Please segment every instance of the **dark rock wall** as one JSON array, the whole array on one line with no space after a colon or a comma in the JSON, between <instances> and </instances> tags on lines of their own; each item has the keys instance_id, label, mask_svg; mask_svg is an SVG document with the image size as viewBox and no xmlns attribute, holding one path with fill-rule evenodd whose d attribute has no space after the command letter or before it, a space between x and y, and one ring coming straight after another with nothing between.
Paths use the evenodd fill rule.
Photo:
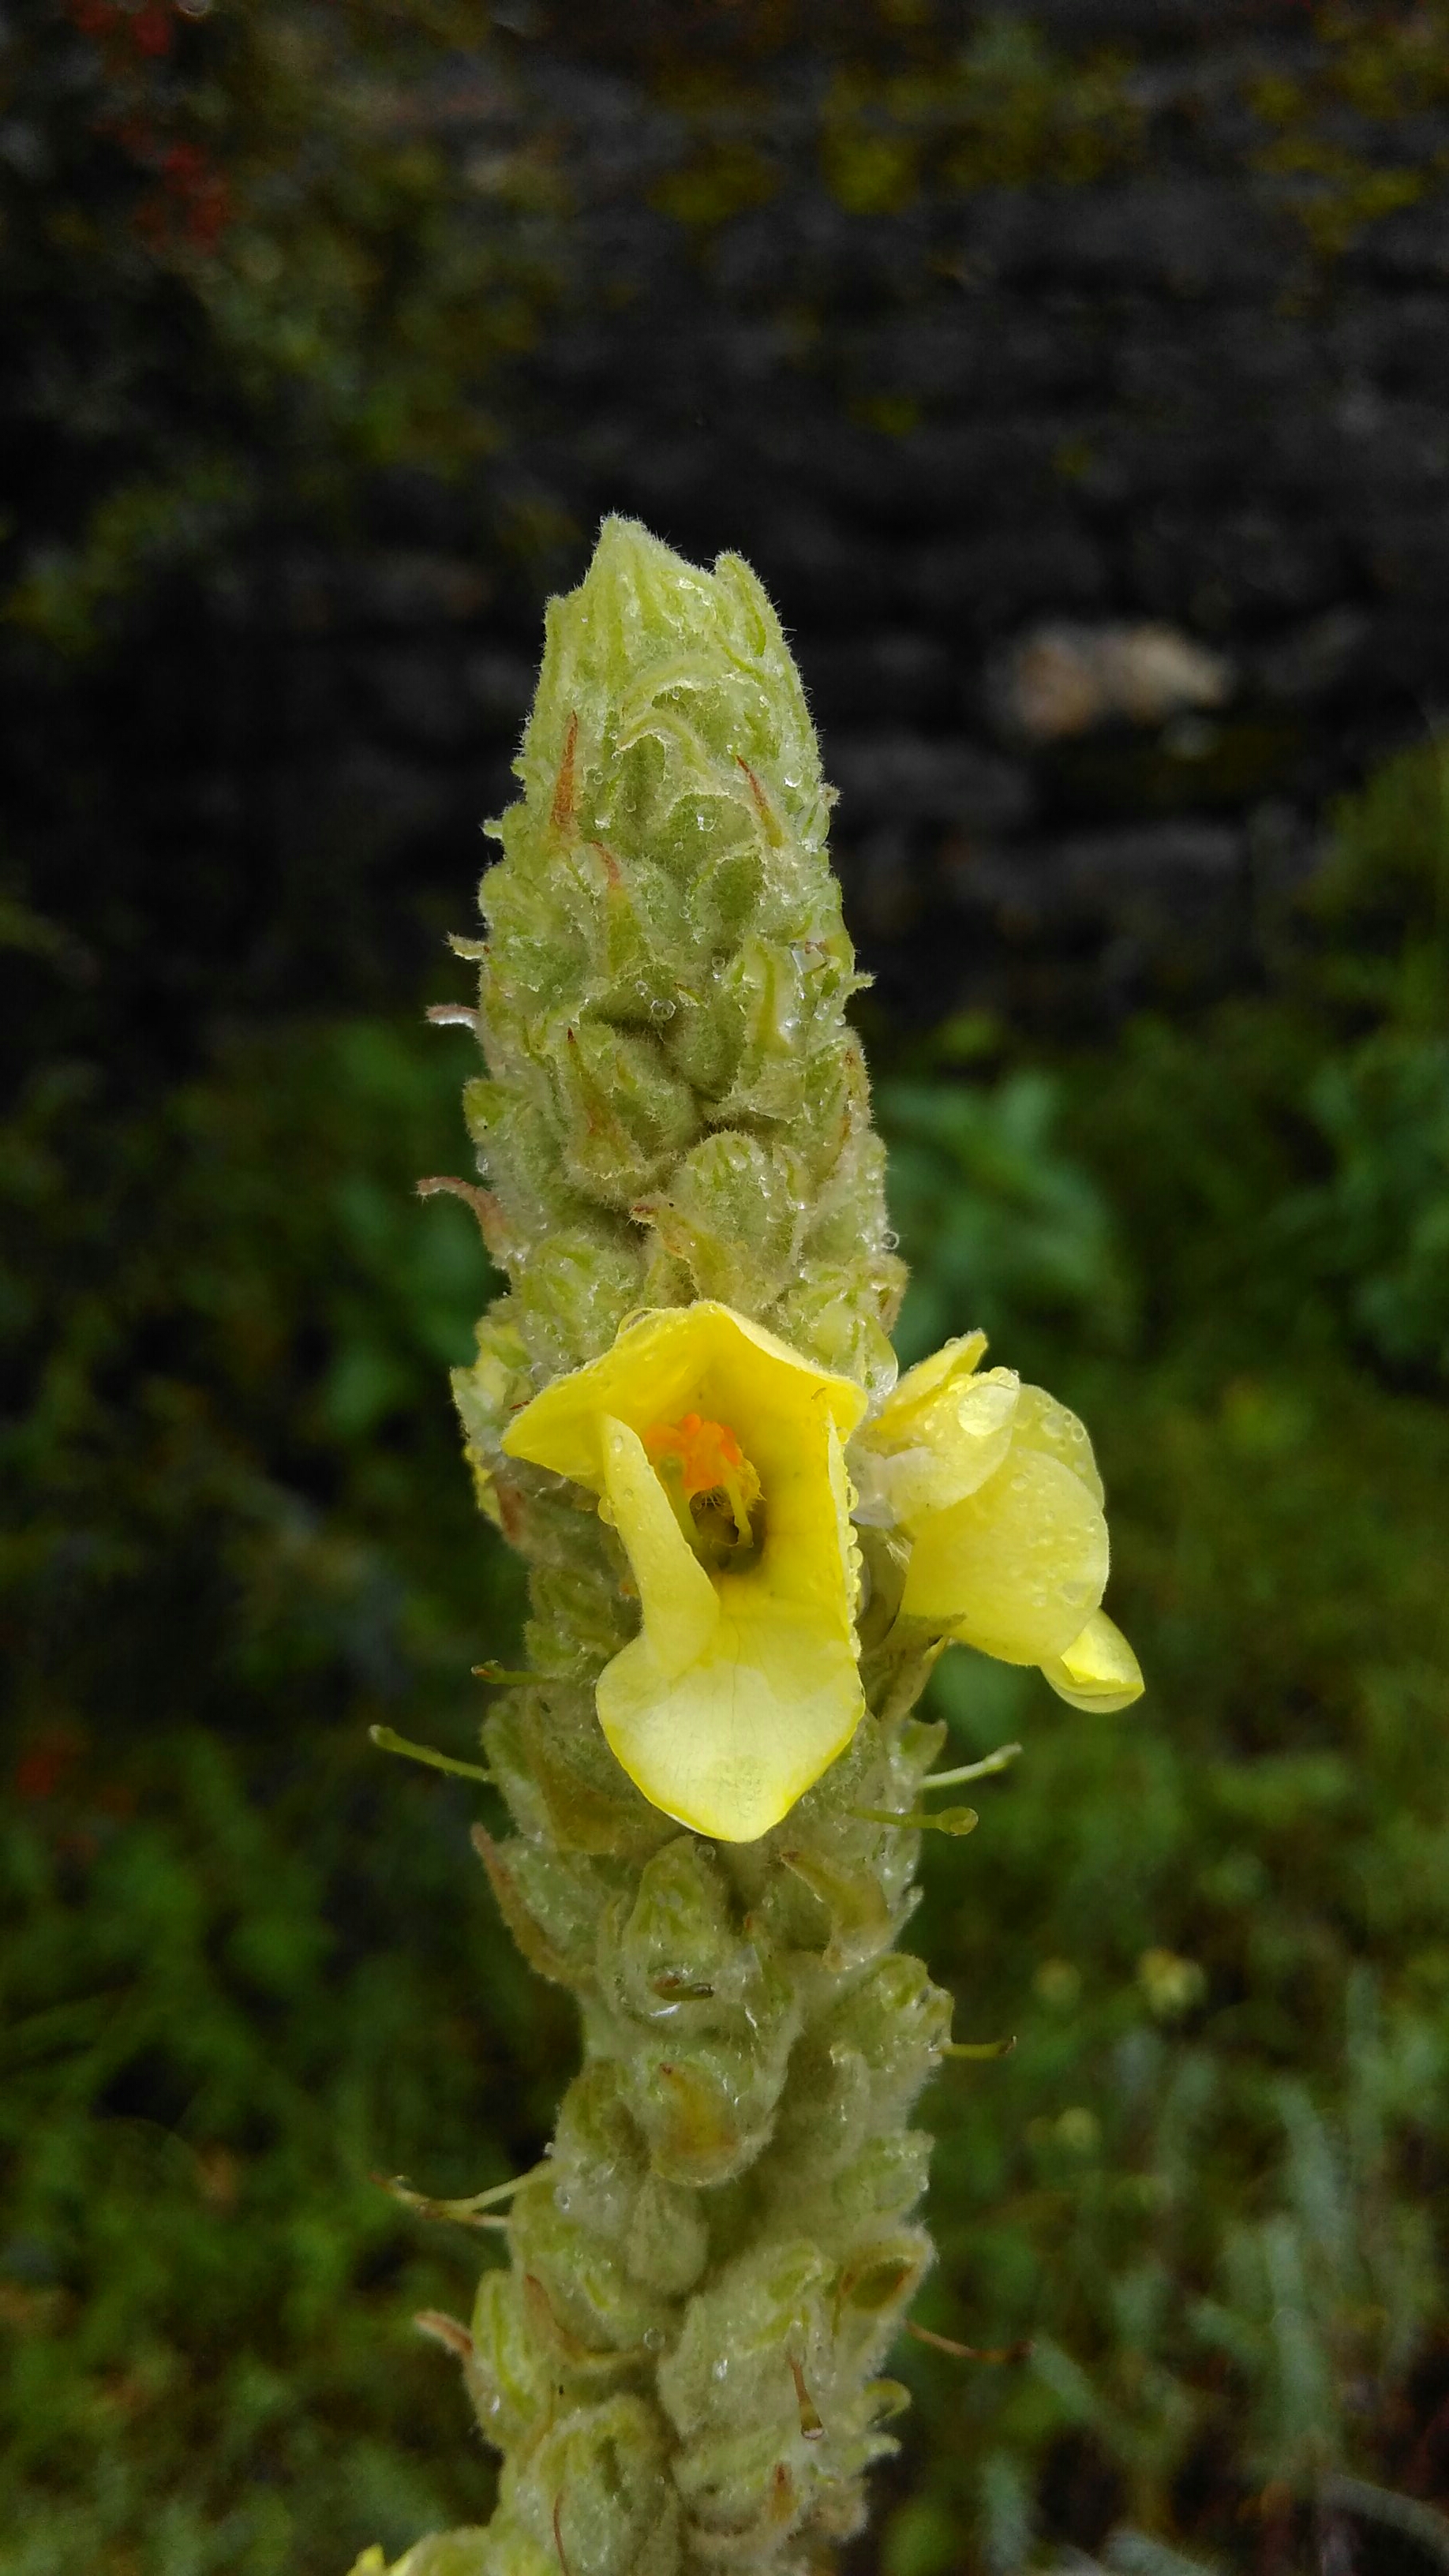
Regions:
<instances>
[{"instance_id":1,"label":"dark rock wall","mask_svg":"<svg viewBox=\"0 0 1449 2576\"><path fill-rule=\"evenodd\" d=\"M1284 34L1251 42L1226 12L1207 38L1136 72L1141 129L1124 165L1080 186L1043 183L921 196L884 215L843 212L810 165L809 69L780 99L770 143L783 182L769 202L690 238L641 203L640 177L661 155L657 120L618 82L565 83L603 296L568 320L540 357L533 473L586 527L603 506L633 508L686 550L738 545L762 570L791 627L841 794L837 839L854 925L892 1004L907 1011L985 997L1019 1011L1089 1015L1151 990L1165 998L1259 971L1277 889L1307 865L1324 799L1431 717L1449 682L1449 198L1438 194L1368 225L1334 258L1320 255L1283 181L1252 167L1263 142L1243 104L1264 73L1306 69L1314 47ZM1067 620L1088 652L1111 628L1165 622L1227 664L1219 704L1164 706L1146 721L1115 712L1056 736L1016 721L1002 671L1014 648ZM1449 143L1444 113L1420 120L1412 148L1426 158ZM1344 143L1382 152L1382 137L1343 113ZM1130 12L1100 6L1093 32L1131 34Z\"/></svg>"},{"instance_id":2,"label":"dark rock wall","mask_svg":"<svg viewBox=\"0 0 1449 2576\"><path fill-rule=\"evenodd\" d=\"M60 763L81 779L101 737L134 741L108 913L138 1007L177 1022L247 1004L367 1002L418 971L445 923L465 924L481 816L499 807L538 649L541 591L577 578L603 510L633 511L686 552L739 548L771 587L794 638L841 794L837 841L853 926L890 1009L913 1017L981 1001L1051 1029L1088 1025L1145 996L1174 1004L1270 970L1280 893L1310 867L1325 799L1435 717L1449 684L1449 191L1441 183L1315 240L1314 188L1263 164L1269 137L1249 106L1262 77L1305 78L1321 56L1287 11L1133 11L1096 3L1049 12L1061 35L1149 46L1122 79L1128 124L1086 179L904 185L895 201L850 212L821 171L834 74L816 53L770 63L745 106L667 107L640 73L544 32L517 43L513 103L450 117L450 145L477 169L523 123L545 122L572 204L565 292L506 389L503 440L474 489L395 478L377 493L366 543L343 554L278 541L168 628L149 669L111 675ZM1432 101L1393 132L1350 103L1331 108L1334 148L1382 166L1426 167L1449 148L1449 112ZM86 865L79 821L55 868ZM703 213L677 183L705 169ZM910 113L930 125L929 80Z\"/></svg>"}]
</instances>

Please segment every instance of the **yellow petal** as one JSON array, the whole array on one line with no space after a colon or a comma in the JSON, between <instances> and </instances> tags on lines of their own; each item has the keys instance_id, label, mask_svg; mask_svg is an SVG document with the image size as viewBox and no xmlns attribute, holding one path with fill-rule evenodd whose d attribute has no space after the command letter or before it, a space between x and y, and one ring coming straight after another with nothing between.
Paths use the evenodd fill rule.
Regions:
<instances>
[{"instance_id":1,"label":"yellow petal","mask_svg":"<svg viewBox=\"0 0 1449 2576\"><path fill-rule=\"evenodd\" d=\"M597 1703L607 1740L646 1798L687 1825L725 1840L751 1840L770 1828L843 1749L863 1712L853 1622L859 1567L842 1442L858 1424L867 1399L856 1383L822 1369L717 1301L704 1301L639 1317L600 1359L554 1382L516 1417L503 1439L505 1449L594 1489L624 1542L641 1595L643 1629L599 1677ZM759 1552L741 1568L707 1568L695 1557L648 1455L643 1434L692 1412L731 1430L761 1484Z\"/></svg>"},{"instance_id":2,"label":"yellow petal","mask_svg":"<svg viewBox=\"0 0 1449 2576\"><path fill-rule=\"evenodd\" d=\"M1106 1521L1087 1485L1059 1457L1014 1444L1005 1464L976 1492L950 1510L928 1518L916 1539L906 1577L903 1610L949 1628L953 1636L1003 1660L1037 1664L1062 1654L1100 1602L1109 1569Z\"/></svg>"},{"instance_id":3,"label":"yellow petal","mask_svg":"<svg viewBox=\"0 0 1449 2576\"><path fill-rule=\"evenodd\" d=\"M1021 1389L1014 1372L998 1369L976 1375L954 1372L943 1380L937 1392L912 1412L912 1445L883 1456L877 1450L878 1424L860 1445L862 1489L869 1517L875 1517L874 1503L883 1501L888 1519L911 1529L932 1513L949 1509L988 1481L1010 1451Z\"/></svg>"},{"instance_id":4,"label":"yellow petal","mask_svg":"<svg viewBox=\"0 0 1449 2576\"><path fill-rule=\"evenodd\" d=\"M1127 1707L1143 1694L1144 1682L1137 1659L1127 1639L1106 1614L1099 1610L1087 1621L1079 1636L1057 1657L1044 1661L1041 1669L1052 1690L1077 1709L1107 1713Z\"/></svg>"},{"instance_id":5,"label":"yellow petal","mask_svg":"<svg viewBox=\"0 0 1449 2576\"><path fill-rule=\"evenodd\" d=\"M705 1649L719 1619L719 1601L709 1576L682 1533L665 1491L636 1433L625 1424L607 1415L600 1424L606 1498L639 1589L644 1624L661 1669L672 1676L682 1671Z\"/></svg>"},{"instance_id":6,"label":"yellow petal","mask_svg":"<svg viewBox=\"0 0 1449 2576\"><path fill-rule=\"evenodd\" d=\"M792 1445L771 1455L764 1476L765 1536L757 1568L728 1578L737 1588L755 1587L777 1601L813 1610L844 1637L850 1634L855 1604L858 1546L850 1520L851 1494L840 1443L832 1421L817 1414L794 1423ZM754 1425L757 1446L764 1446Z\"/></svg>"},{"instance_id":7,"label":"yellow petal","mask_svg":"<svg viewBox=\"0 0 1449 2576\"><path fill-rule=\"evenodd\" d=\"M822 1370L780 1340L716 1300L698 1300L690 1305L647 1312L621 1331L612 1348L598 1359L553 1381L517 1416L502 1438L502 1449L600 1491L604 1480L598 1425L604 1415L614 1416L639 1434L690 1409L731 1426L768 1489L773 1461L789 1457L795 1422L823 1410L844 1439L854 1429L866 1407L866 1395L852 1380Z\"/></svg>"},{"instance_id":8,"label":"yellow petal","mask_svg":"<svg viewBox=\"0 0 1449 2576\"><path fill-rule=\"evenodd\" d=\"M1100 1506L1105 1498L1089 1435L1078 1417L1043 1389L1028 1384L1021 1386L1014 1431L1014 1447L1029 1449L1054 1458L1075 1474Z\"/></svg>"},{"instance_id":9,"label":"yellow petal","mask_svg":"<svg viewBox=\"0 0 1449 2576\"><path fill-rule=\"evenodd\" d=\"M869 1438L887 1449L911 1446L919 1436L919 1422L926 1409L952 1381L971 1377L987 1347L987 1336L979 1331L949 1340L942 1348L907 1371L880 1409L870 1428Z\"/></svg>"},{"instance_id":10,"label":"yellow petal","mask_svg":"<svg viewBox=\"0 0 1449 2576\"><path fill-rule=\"evenodd\" d=\"M808 1609L769 1598L757 1579L723 1576L719 1622L704 1654L680 1675L665 1672L648 1627L608 1665L598 1684L598 1709L606 1740L647 1800L693 1830L721 1841L753 1841L777 1823L850 1741L864 1708L852 1641Z\"/></svg>"}]
</instances>

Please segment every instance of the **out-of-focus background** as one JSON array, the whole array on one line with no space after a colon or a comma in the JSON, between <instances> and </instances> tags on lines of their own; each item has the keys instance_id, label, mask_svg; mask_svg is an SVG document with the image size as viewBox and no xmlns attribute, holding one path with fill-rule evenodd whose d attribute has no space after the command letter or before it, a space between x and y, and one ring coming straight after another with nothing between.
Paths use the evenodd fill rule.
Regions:
<instances>
[{"instance_id":1,"label":"out-of-focus background","mask_svg":"<svg viewBox=\"0 0 1449 2576\"><path fill-rule=\"evenodd\" d=\"M969 1845L927 1851L919 1940L971 2036L1019 2035L1009 2061L943 2071L927 2099L941 2260L917 2313L948 2338L1034 2350L1001 2367L903 2346L915 2406L853 2576L1001 2576L1052 2564L1409 2576L1448 2559L1449 2327L1440 2257L1449 2130L1449 747L1449 10L1292 0L650 0L61 0L9 13L0 60L3 804L4 1636L10 1663L0 1949L0 2571L36 2576L339 2576L360 2546L487 2515L493 2477L450 2364L409 2326L418 2307L465 2308L486 2243L403 2213L372 2176L463 2193L533 2159L576 2046L567 2006L515 1960L466 1845L489 1794L385 1759L375 1721L469 1755L484 1700L471 1666L516 1645L519 1581L470 1505L446 1391L491 1283L466 1210L410 1185L468 1166L456 1100L472 1042L421 1013L465 990L442 934L472 929L480 820L504 803L549 592L579 577L602 510L629 509L686 552L744 551L780 604L822 727L902 1240L915 1265L905 1350L974 1324L1091 1421L1113 1501L1114 1609L1142 1652L1149 1696L1116 1719L1071 1714L1032 1676L956 1654L936 1686L964 1758L1021 1739Z\"/></svg>"}]
</instances>

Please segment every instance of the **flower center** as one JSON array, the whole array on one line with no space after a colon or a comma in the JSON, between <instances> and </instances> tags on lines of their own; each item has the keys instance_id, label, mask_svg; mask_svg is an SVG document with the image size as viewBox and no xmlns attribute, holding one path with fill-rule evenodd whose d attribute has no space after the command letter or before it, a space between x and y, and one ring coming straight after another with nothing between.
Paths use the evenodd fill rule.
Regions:
<instances>
[{"instance_id":1,"label":"flower center","mask_svg":"<svg viewBox=\"0 0 1449 2576\"><path fill-rule=\"evenodd\" d=\"M644 1447L669 1498L680 1527L697 1556L708 1567L720 1568L753 1551L758 1539L758 1513L762 1491L759 1477L729 1426L690 1412L677 1422L656 1424L644 1433Z\"/></svg>"}]
</instances>

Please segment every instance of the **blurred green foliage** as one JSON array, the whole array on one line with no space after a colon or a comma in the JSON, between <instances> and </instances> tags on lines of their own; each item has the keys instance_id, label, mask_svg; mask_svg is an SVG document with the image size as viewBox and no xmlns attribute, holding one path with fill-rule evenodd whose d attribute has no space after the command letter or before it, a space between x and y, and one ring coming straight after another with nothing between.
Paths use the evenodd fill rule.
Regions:
<instances>
[{"instance_id":1,"label":"blurred green foliage","mask_svg":"<svg viewBox=\"0 0 1449 2576\"><path fill-rule=\"evenodd\" d=\"M1449 2144L1449 1586L1443 1045L1447 754L1433 745L1399 761L1336 818L1335 853L1273 992L1042 1066L979 1019L897 1047L881 1097L895 1139L898 1224L917 1266L909 1338L985 1322L997 1356L1041 1376L1093 1422L1113 1497L1114 1607L1142 1652L1150 1696L1118 1719L1073 1716L1027 1674L954 1654L936 1688L967 1754L1018 1736L1027 1755L988 1793L972 1848L929 1853L920 1947L958 1994L962 2035L1020 2037L1005 2064L944 2071L930 2100L940 2261L921 2318L974 2346L1035 2339L1031 2360L996 2367L905 2349L918 2409L881 2507L889 2576L959 2567L963 2526L1001 2576L1054 2533L1087 2548L1125 2520L1241 2564L1277 2564L1322 2475L1442 2494L1449 2457L1430 2426L1449 2371L1433 2203ZM487 2241L403 2214L369 2177L403 2170L435 2193L479 2188L535 2154L575 2043L562 2006L515 1961L467 1851L467 1821L490 1794L385 1760L365 1736L378 1719L467 1756L482 1703L469 1666L512 1647L519 1598L508 1558L472 1512L444 1389L490 1283L467 1209L410 1197L412 1179L458 1162L464 1041L417 1025L339 1021L231 1031L198 1074L143 1098L77 1045L38 1065L3 1129L6 1520L0 1590L15 1681L3 1860L0 2570L335 2576L358 2547L486 2513L491 2482L447 2361L410 2329L419 2306L459 2307ZM4 923L15 978L84 977L67 928L12 903Z\"/></svg>"},{"instance_id":2,"label":"blurred green foliage","mask_svg":"<svg viewBox=\"0 0 1449 2576\"><path fill-rule=\"evenodd\" d=\"M8 2177L0 2275L9 2422L0 2522L6 2567L327 2568L373 2532L399 2543L422 2523L475 2516L489 2476L430 2354L397 2334L398 2314L464 2297L474 2247L424 2236L368 2177L414 2165L456 2188L504 2173L545 2123L573 2034L500 1940L472 1884L465 1800L373 1752L366 1724L399 1716L468 1751L480 1703L468 1666L514 1629L513 1567L480 1538L441 1387L491 1282L470 1215L448 1200L419 1207L410 1183L456 1142L457 1041L346 1022L239 1040L163 1102L114 1103L101 1067L74 1061L40 1067L4 1132L7 1515L0 1578L15 1683L4 1850L0 2139Z\"/></svg>"},{"instance_id":3,"label":"blurred green foliage","mask_svg":"<svg viewBox=\"0 0 1449 2576\"><path fill-rule=\"evenodd\" d=\"M521 134L478 0L328 0L141 1L68 0L65 6L19 13L5 37L0 227L13 356L0 397L7 508L0 526L0 622L69 656L114 635L123 605L178 570L218 575L257 529L350 525L369 470L415 466L455 475L498 443L495 379L509 357L530 344L558 283L565 196L546 137Z\"/></svg>"},{"instance_id":4,"label":"blurred green foliage","mask_svg":"<svg viewBox=\"0 0 1449 2576\"><path fill-rule=\"evenodd\" d=\"M952 1082L898 1080L881 1085L878 1108L891 1138L891 1204L907 1245L931 1247L928 1261L917 1255L896 1339L904 1362L921 1358L959 1328L963 1312L991 1333L1009 1332L1031 1319L1083 1333L1095 1347L1120 1345L1130 1325L1130 1289L1107 1206L1091 1174L1059 1138L1063 1093L1059 1078L1033 1066L1009 1071L989 1087Z\"/></svg>"},{"instance_id":5,"label":"blurred green foliage","mask_svg":"<svg viewBox=\"0 0 1449 2576\"><path fill-rule=\"evenodd\" d=\"M1139 1021L1115 1049L965 1091L910 1089L900 1205L906 1240L919 1210L925 1306L978 1255L981 1294L955 1313L993 1325L997 1349L1076 1401L1096 1432L1114 1510L1114 1606L1142 1654L1149 1696L1134 1712L1087 1724L1051 1707L1034 1677L953 1657L937 1694L968 1752L1017 1735L1028 1751L986 1810L971 1869L929 1852L925 1953L953 1968L960 2030L1021 2035L1010 2063L939 2087L935 2210L944 2259L922 2311L936 2328L980 2346L1036 2336L1032 2362L996 2372L910 2356L941 2489L938 2510L905 2504L886 2544L893 2576L954 2567L961 2518L973 2516L987 2568L1014 2570L1036 2530L1091 2544L1122 2517L1244 2563L1294 2563L1295 2509L1342 2470L1446 2495L1443 2191L1449 2130L1449 1645L1445 1359L1449 1166L1444 1055L1449 759L1434 744L1399 758L1334 817L1334 848L1274 995L1231 1003L1195 1027ZM1021 1173L1022 1089L1036 1104L1035 1174ZM1034 1255L1044 1209L1059 1210L1059 1259Z\"/></svg>"}]
</instances>

